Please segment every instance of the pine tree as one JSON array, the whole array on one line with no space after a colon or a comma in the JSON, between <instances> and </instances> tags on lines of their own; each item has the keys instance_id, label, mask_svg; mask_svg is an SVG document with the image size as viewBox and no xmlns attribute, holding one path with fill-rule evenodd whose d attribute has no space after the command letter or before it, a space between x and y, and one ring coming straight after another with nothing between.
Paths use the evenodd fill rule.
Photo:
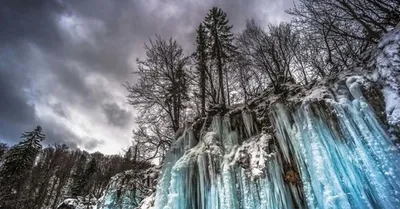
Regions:
<instances>
[{"instance_id":1,"label":"pine tree","mask_svg":"<svg viewBox=\"0 0 400 209\"><path fill-rule=\"evenodd\" d=\"M7 144L3 143L0 143L0 166L1 164L1 163L3 159L3 158L5 155L8 149L8 148Z\"/></svg>"},{"instance_id":2,"label":"pine tree","mask_svg":"<svg viewBox=\"0 0 400 209\"><path fill-rule=\"evenodd\" d=\"M11 148L5 157L3 166L0 172L0 204L4 204L4 207L9 208L15 207L18 208L19 200L21 198L21 194L24 190L24 185L26 180L29 176L29 173L34 164L37 155L40 151L42 147L40 142L44 140L45 136L42 132L42 128L38 125L34 130L30 132L26 132L22 134L23 141Z\"/></svg>"},{"instance_id":3,"label":"pine tree","mask_svg":"<svg viewBox=\"0 0 400 209\"><path fill-rule=\"evenodd\" d=\"M205 117L205 106L206 94L205 96L206 88L206 82L207 60L207 56L206 52L207 48L206 39L206 35L207 35L203 24L200 24L197 30L197 35L196 42L197 46L196 48L195 57L198 71L200 76L199 77L200 96L201 102L201 115ZM210 91L213 92L213 90Z\"/></svg>"},{"instance_id":4,"label":"pine tree","mask_svg":"<svg viewBox=\"0 0 400 209\"><path fill-rule=\"evenodd\" d=\"M95 157L93 157L89 162L87 167L85 170L83 178L84 180L84 195L91 195L91 191L93 184L92 186L93 181L93 177L97 170L97 162Z\"/></svg>"},{"instance_id":5,"label":"pine tree","mask_svg":"<svg viewBox=\"0 0 400 209\"><path fill-rule=\"evenodd\" d=\"M217 65L218 77L219 88L222 105L224 107L226 106L226 102L224 90L223 73L224 66L227 60L231 57L235 50L235 48L232 43L233 41L233 34L231 30L233 26L229 25L229 21L225 12L221 8L213 7L209 12L205 18L204 23L207 34L207 41L209 45L210 51L209 57L215 61Z\"/></svg>"},{"instance_id":6,"label":"pine tree","mask_svg":"<svg viewBox=\"0 0 400 209\"><path fill-rule=\"evenodd\" d=\"M77 196L84 196L89 195L91 188L92 185L90 183L92 182L91 179L93 175L97 170L97 163L95 158L93 157L86 166L86 168L82 167L84 166L78 166L77 170L73 176L73 183L71 187L71 192L72 196L76 197ZM81 163L84 163L86 160L86 156L82 155L81 158Z\"/></svg>"},{"instance_id":7,"label":"pine tree","mask_svg":"<svg viewBox=\"0 0 400 209\"><path fill-rule=\"evenodd\" d=\"M84 181L84 173L86 161L87 157L86 157L85 153L81 153L81 154L78 160L77 161L76 169L72 176L72 184L70 188L70 192L73 197L80 196L82 195L84 187L85 182Z\"/></svg>"}]
</instances>

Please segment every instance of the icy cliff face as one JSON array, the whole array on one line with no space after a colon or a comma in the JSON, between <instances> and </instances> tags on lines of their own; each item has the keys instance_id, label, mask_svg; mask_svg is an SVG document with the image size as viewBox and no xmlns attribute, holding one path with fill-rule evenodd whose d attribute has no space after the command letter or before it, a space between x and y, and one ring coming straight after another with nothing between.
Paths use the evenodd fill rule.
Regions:
<instances>
[{"instance_id":1,"label":"icy cliff face","mask_svg":"<svg viewBox=\"0 0 400 209\"><path fill-rule=\"evenodd\" d=\"M261 97L254 101L254 107L233 110L225 115L210 116L187 128L177 140L166 158L155 196L151 196L142 204L142 208L162 209L246 209L272 208L276 209L301 208L397 208L400 204L400 153L397 145L398 141L394 135L398 134L399 120L398 114L400 110L399 101L399 51L399 27L382 40L375 54L374 71L368 75L356 76L344 76L333 84L324 84L309 90L304 90L288 85L295 94L283 99L278 96ZM376 88L379 95L383 95L385 103L374 102L374 97L367 96L368 88ZM380 104L386 112L385 122L378 116ZM379 83L382 89L376 87Z\"/></svg>"},{"instance_id":2,"label":"icy cliff face","mask_svg":"<svg viewBox=\"0 0 400 209\"><path fill-rule=\"evenodd\" d=\"M271 119L274 124L276 137L259 131L259 126L252 123L251 113L245 113L241 116L217 116L213 117L211 126L195 147L190 146L195 141L193 131L188 129L176 144L166 161L162 177L158 186L154 209L173 209L200 208L204 209L241 208L255 209L262 208L397 208L400 203L400 172L398 168L400 156L398 149L382 129L368 103L361 97L348 100L342 98L340 102L331 106L315 103L306 104L291 111L281 103L274 104ZM241 121L236 124L234 118ZM353 89L357 93L361 92Z\"/></svg>"}]
</instances>

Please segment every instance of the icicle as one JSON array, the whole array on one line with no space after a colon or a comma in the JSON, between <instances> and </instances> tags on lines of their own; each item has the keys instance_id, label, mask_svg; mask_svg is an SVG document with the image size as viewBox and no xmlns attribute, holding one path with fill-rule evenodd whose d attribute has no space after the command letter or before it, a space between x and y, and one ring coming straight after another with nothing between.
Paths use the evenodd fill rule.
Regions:
<instances>
[{"instance_id":1,"label":"icicle","mask_svg":"<svg viewBox=\"0 0 400 209\"><path fill-rule=\"evenodd\" d=\"M352 82L348 89L355 100L350 101L343 96L339 103L333 104L333 109L338 121L329 122L333 117L329 118L322 115L328 110L307 104L293 113L288 112L283 105L275 105L275 120L279 145L287 158L289 152L294 155L300 170L309 208L398 208L400 195L400 178L400 171L398 167L400 156L398 151L387 136L376 119L372 109L364 100L357 84ZM339 136L330 125L337 122L342 136ZM294 117L294 125L288 122L289 117ZM287 142L292 143L290 147Z\"/></svg>"}]
</instances>

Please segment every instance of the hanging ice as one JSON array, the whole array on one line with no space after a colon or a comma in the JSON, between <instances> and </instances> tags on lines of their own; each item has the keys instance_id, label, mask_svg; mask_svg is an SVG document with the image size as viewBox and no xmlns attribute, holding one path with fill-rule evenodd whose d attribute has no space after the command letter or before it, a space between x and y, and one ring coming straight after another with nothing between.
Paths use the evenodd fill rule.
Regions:
<instances>
[{"instance_id":1,"label":"hanging ice","mask_svg":"<svg viewBox=\"0 0 400 209\"><path fill-rule=\"evenodd\" d=\"M293 160L289 159L288 161L294 161L301 175L307 202L309 208L399 208L400 188L400 172L398 168L400 157L398 150L377 121L373 111L363 98L357 84L353 83L350 88L350 96L342 97L339 102L334 104L330 111L328 106L321 104L307 104L293 113L288 112L282 104L275 105L274 118L279 145L286 150L285 156L293 156Z\"/></svg>"}]
</instances>

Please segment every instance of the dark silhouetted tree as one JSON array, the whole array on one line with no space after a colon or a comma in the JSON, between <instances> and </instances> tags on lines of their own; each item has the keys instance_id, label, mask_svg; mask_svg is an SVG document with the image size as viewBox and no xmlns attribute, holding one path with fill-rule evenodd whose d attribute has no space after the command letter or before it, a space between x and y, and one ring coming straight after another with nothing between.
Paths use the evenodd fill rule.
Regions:
<instances>
[{"instance_id":1,"label":"dark silhouetted tree","mask_svg":"<svg viewBox=\"0 0 400 209\"><path fill-rule=\"evenodd\" d=\"M209 12L205 18L203 22L207 35L207 43L209 47L209 55L212 60L214 60L217 67L219 89L220 97L220 101L223 107L227 106L226 105L226 101L224 83L224 69L229 58L232 58L235 48L232 43L233 41L233 34L231 30L233 26L229 25L229 21L225 12L221 8L213 7ZM229 92L227 88L228 98L229 96Z\"/></svg>"},{"instance_id":2,"label":"dark silhouetted tree","mask_svg":"<svg viewBox=\"0 0 400 209\"><path fill-rule=\"evenodd\" d=\"M0 172L0 204L2 204L0 208L21 208L20 205L29 200L29 197L24 196L25 188L25 183L29 176L32 168L34 164L36 157L40 151L42 147L40 143L45 139L45 135L44 135L40 126L38 126L32 131L23 133L21 137L23 140L19 143L11 148L5 157L3 165Z\"/></svg>"},{"instance_id":3,"label":"dark silhouetted tree","mask_svg":"<svg viewBox=\"0 0 400 209\"><path fill-rule=\"evenodd\" d=\"M200 101L201 99L201 115L205 117L206 103L206 85L207 63L207 50L206 35L207 35L204 27L203 24L200 24L197 30L196 45L197 45L195 55L196 63L196 67L198 71L199 77ZM211 91L211 95L215 100L215 91L214 89L212 80L210 80Z\"/></svg>"}]
</instances>

